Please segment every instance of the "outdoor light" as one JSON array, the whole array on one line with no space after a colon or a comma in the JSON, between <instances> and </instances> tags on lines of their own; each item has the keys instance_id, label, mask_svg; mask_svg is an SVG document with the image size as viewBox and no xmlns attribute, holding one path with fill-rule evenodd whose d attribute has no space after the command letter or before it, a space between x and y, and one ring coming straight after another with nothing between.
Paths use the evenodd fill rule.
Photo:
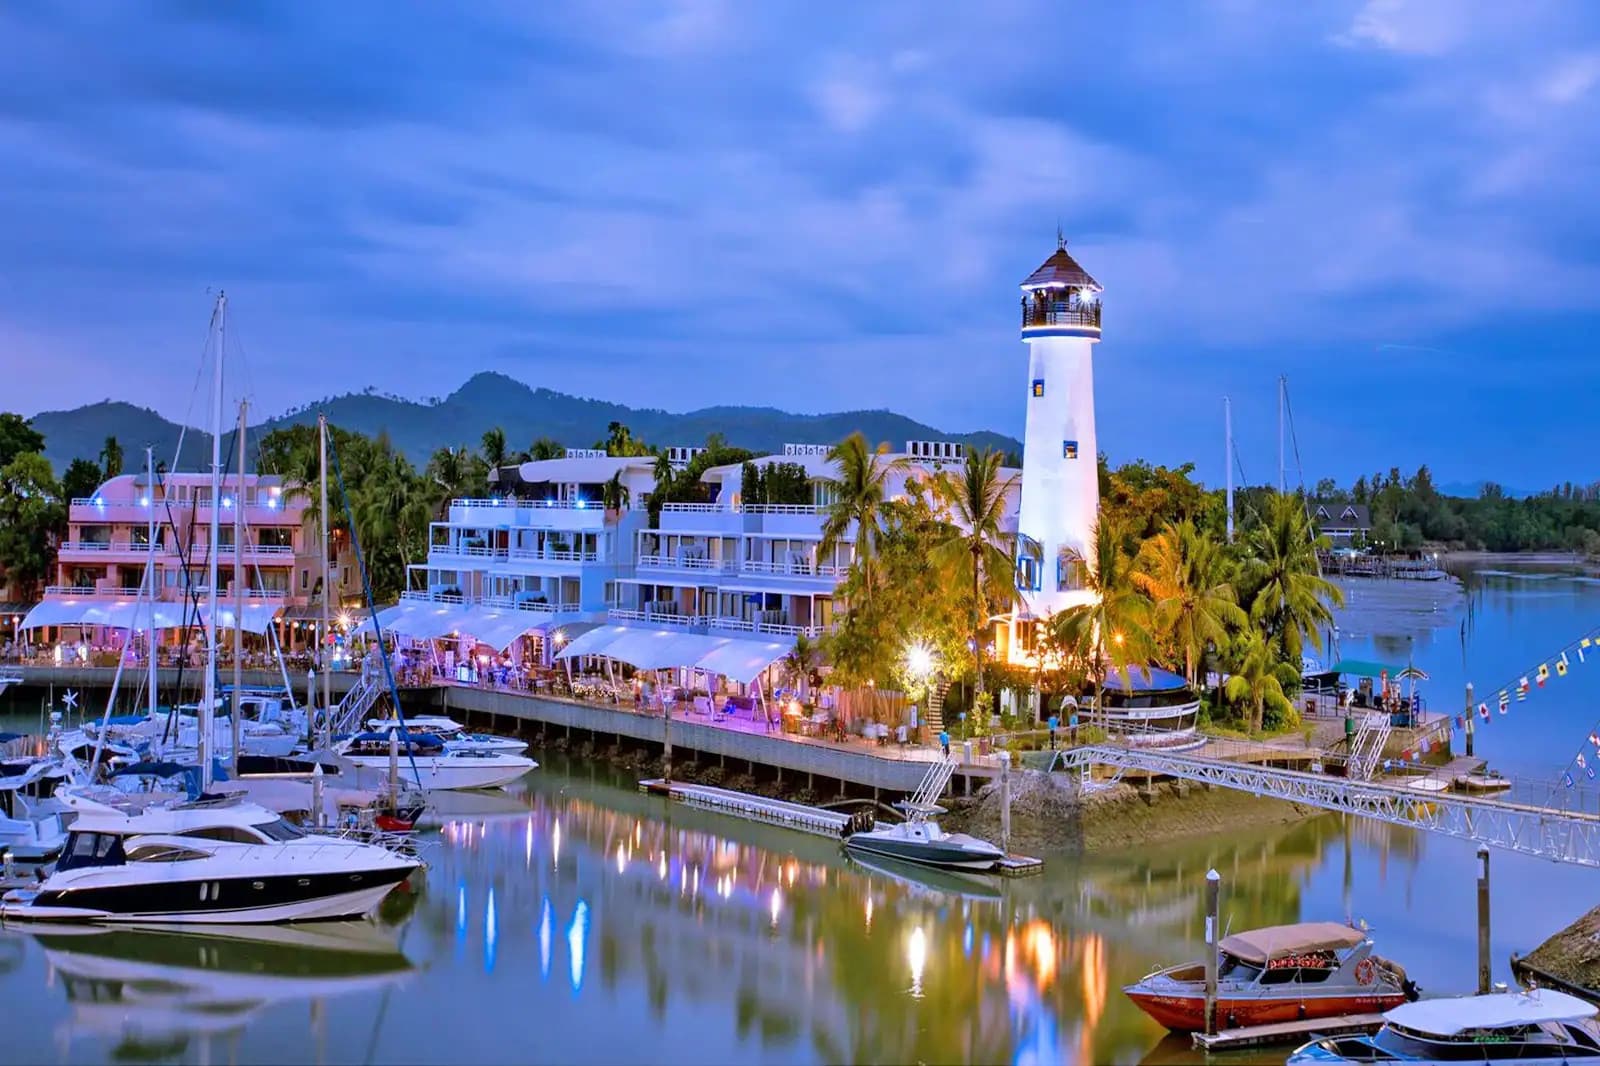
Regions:
<instances>
[{"instance_id":1,"label":"outdoor light","mask_svg":"<svg viewBox=\"0 0 1600 1066\"><path fill-rule=\"evenodd\" d=\"M150 505L150 498L147 496L142 496L139 502L141 506L146 506L146 507Z\"/></svg>"},{"instance_id":2,"label":"outdoor light","mask_svg":"<svg viewBox=\"0 0 1600 1066\"><path fill-rule=\"evenodd\" d=\"M105 504L104 496L100 495L96 495L93 502L98 507L103 507Z\"/></svg>"},{"instance_id":3,"label":"outdoor light","mask_svg":"<svg viewBox=\"0 0 1600 1066\"><path fill-rule=\"evenodd\" d=\"M932 652L926 645L920 643L911 645L907 652L907 666L912 675L919 678L926 677L932 672L934 663Z\"/></svg>"},{"instance_id":4,"label":"outdoor light","mask_svg":"<svg viewBox=\"0 0 1600 1066\"><path fill-rule=\"evenodd\" d=\"M566 638L563 632L558 630L554 633L552 638L554 643L559 647L566 642Z\"/></svg>"},{"instance_id":5,"label":"outdoor light","mask_svg":"<svg viewBox=\"0 0 1600 1066\"><path fill-rule=\"evenodd\" d=\"M578 509L586 509L586 502L580 497L575 499L575 507Z\"/></svg>"}]
</instances>

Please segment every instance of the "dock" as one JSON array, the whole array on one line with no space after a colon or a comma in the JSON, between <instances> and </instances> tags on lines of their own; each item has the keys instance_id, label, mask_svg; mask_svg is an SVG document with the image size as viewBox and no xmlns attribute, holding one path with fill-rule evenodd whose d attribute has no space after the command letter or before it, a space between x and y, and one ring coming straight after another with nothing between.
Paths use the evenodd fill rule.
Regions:
<instances>
[{"instance_id":1,"label":"dock","mask_svg":"<svg viewBox=\"0 0 1600 1066\"><path fill-rule=\"evenodd\" d=\"M1338 1036L1376 1032L1384 1023L1383 1015L1374 1013L1341 1016L1331 1018L1298 1020L1262 1025L1220 1030L1216 1034L1192 1033L1193 1046L1208 1053L1287 1044L1307 1041L1320 1036Z\"/></svg>"},{"instance_id":2,"label":"dock","mask_svg":"<svg viewBox=\"0 0 1600 1066\"><path fill-rule=\"evenodd\" d=\"M849 817L837 811L711 786L649 778L638 783L641 791L666 797L689 806L763 823L842 840ZM1008 877L1028 876L1042 872L1043 860L1031 856L1008 855L997 863L992 873Z\"/></svg>"}]
</instances>

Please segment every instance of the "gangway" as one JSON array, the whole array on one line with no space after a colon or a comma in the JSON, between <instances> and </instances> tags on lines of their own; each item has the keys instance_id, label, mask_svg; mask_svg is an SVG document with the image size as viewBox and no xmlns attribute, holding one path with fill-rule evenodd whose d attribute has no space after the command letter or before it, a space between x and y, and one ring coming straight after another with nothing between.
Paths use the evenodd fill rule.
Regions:
<instances>
[{"instance_id":1,"label":"gangway","mask_svg":"<svg viewBox=\"0 0 1600 1066\"><path fill-rule=\"evenodd\" d=\"M360 676L335 707L330 717L330 732L335 735L358 732L362 721L386 689L379 676L364 663Z\"/></svg>"},{"instance_id":2,"label":"gangway","mask_svg":"<svg viewBox=\"0 0 1600 1066\"><path fill-rule=\"evenodd\" d=\"M1393 783L1334 777L1321 773L1276 768L1250 763L1114 745L1096 745L1057 752L1049 766L1085 774L1093 765L1152 773L1402 825L1555 861L1600 868L1600 813L1445 792L1426 792Z\"/></svg>"},{"instance_id":3,"label":"gangway","mask_svg":"<svg viewBox=\"0 0 1600 1066\"><path fill-rule=\"evenodd\" d=\"M1392 729L1392 720L1389 714L1384 712L1373 712L1363 715L1352 740L1347 767L1349 778L1361 780L1370 780L1380 762Z\"/></svg>"},{"instance_id":4,"label":"gangway","mask_svg":"<svg viewBox=\"0 0 1600 1066\"><path fill-rule=\"evenodd\" d=\"M952 758L934 761L910 799L909 804L914 808L924 808L934 805L944 793L957 767L957 763Z\"/></svg>"}]
</instances>

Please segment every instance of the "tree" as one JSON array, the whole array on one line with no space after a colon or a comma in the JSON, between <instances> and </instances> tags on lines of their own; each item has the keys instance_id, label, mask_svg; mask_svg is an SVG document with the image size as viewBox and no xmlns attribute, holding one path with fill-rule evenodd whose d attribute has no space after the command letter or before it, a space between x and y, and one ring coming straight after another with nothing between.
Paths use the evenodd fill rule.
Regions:
<instances>
[{"instance_id":1,"label":"tree","mask_svg":"<svg viewBox=\"0 0 1600 1066\"><path fill-rule=\"evenodd\" d=\"M0 567L25 599L31 599L40 584L47 579L54 561L55 548L66 525L66 509L60 498L60 487L55 483L49 462L37 450L18 454L0 470Z\"/></svg>"},{"instance_id":2,"label":"tree","mask_svg":"<svg viewBox=\"0 0 1600 1066\"><path fill-rule=\"evenodd\" d=\"M487 468L480 456L474 455L464 447L442 447L433 453L424 474L433 491L433 510L439 521L447 518L450 502L455 499L481 497L486 491Z\"/></svg>"},{"instance_id":3,"label":"tree","mask_svg":"<svg viewBox=\"0 0 1600 1066\"><path fill-rule=\"evenodd\" d=\"M1141 544L1131 581L1151 600L1151 624L1156 636L1182 656L1186 679L1192 687L1197 682L1198 665L1208 646L1221 646L1231 629L1242 628L1248 617L1238 605L1236 592L1228 577L1228 562L1220 546L1187 519L1167 525L1161 533Z\"/></svg>"},{"instance_id":4,"label":"tree","mask_svg":"<svg viewBox=\"0 0 1600 1066\"><path fill-rule=\"evenodd\" d=\"M116 436L110 435L105 438L99 457L106 480L119 476L123 469L124 456L122 447Z\"/></svg>"},{"instance_id":5,"label":"tree","mask_svg":"<svg viewBox=\"0 0 1600 1066\"><path fill-rule=\"evenodd\" d=\"M780 662L785 685L803 695L807 692L811 677L823 665L824 659L822 648L811 637L801 634L796 637L794 647Z\"/></svg>"},{"instance_id":6,"label":"tree","mask_svg":"<svg viewBox=\"0 0 1600 1066\"><path fill-rule=\"evenodd\" d=\"M887 444L873 450L863 435L857 430L830 450L829 457L840 473L827 481L836 496L824 519L818 551L819 557L831 557L850 529L855 529L855 549L852 567L860 570L863 596L870 601L875 583L874 566L876 548L883 526L885 487L891 463L882 457L887 454Z\"/></svg>"},{"instance_id":7,"label":"tree","mask_svg":"<svg viewBox=\"0 0 1600 1066\"><path fill-rule=\"evenodd\" d=\"M1233 666L1224 688L1225 695L1231 702L1244 704L1249 712L1249 727L1251 732L1258 732L1264 727L1266 711L1274 711L1284 725L1293 724L1294 708L1285 691L1295 684L1299 675L1294 668L1277 660L1272 647L1259 631L1246 630L1236 643Z\"/></svg>"},{"instance_id":8,"label":"tree","mask_svg":"<svg viewBox=\"0 0 1600 1066\"><path fill-rule=\"evenodd\" d=\"M621 471L617 471L602 486L602 500L605 510L619 512L626 509L631 501L631 491L621 480Z\"/></svg>"},{"instance_id":9,"label":"tree","mask_svg":"<svg viewBox=\"0 0 1600 1066\"><path fill-rule=\"evenodd\" d=\"M1092 661L1097 712L1101 706L1106 666L1118 671L1127 684L1130 665L1147 661L1154 649L1149 630L1149 603L1133 581L1133 558L1126 549L1124 529L1103 512L1091 532L1089 554L1071 553L1068 561L1083 568L1083 585L1093 596L1092 601L1066 608L1049 618L1054 644L1073 656Z\"/></svg>"},{"instance_id":10,"label":"tree","mask_svg":"<svg viewBox=\"0 0 1600 1066\"><path fill-rule=\"evenodd\" d=\"M45 445L45 437L33 428L30 420L17 413L5 412L0 414L0 468L8 466L19 455L26 453L43 453Z\"/></svg>"},{"instance_id":11,"label":"tree","mask_svg":"<svg viewBox=\"0 0 1600 1066\"><path fill-rule=\"evenodd\" d=\"M1298 668L1306 642L1321 650L1323 629L1333 624L1331 607L1343 605L1342 591L1322 576L1316 550L1327 547L1326 538L1316 538L1300 498L1289 494L1275 494L1269 498L1261 522L1251 530L1247 543L1250 556L1245 569L1246 583L1254 592L1249 598L1251 620L1264 627L1283 660Z\"/></svg>"},{"instance_id":12,"label":"tree","mask_svg":"<svg viewBox=\"0 0 1600 1066\"><path fill-rule=\"evenodd\" d=\"M506 434L501 427L496 426L483 434L481 440L481 455L492 475L509 462Z\"/></svg>"},{"instance_id":13,"label":"tree","mask_svg":"<svg viewBox=\"0 0 1600 1066\"><path fill-rule=\"evenodd\" d=\"M611 421L608 426L608 435L604 440L596 443L595 447L604 449L608 456L621 457L632 457L651 455L651 450L644 442L633 437L630 429L619 421Z\"/></svg>"},{"instance_id":14,"label":"tree","mask_svg":"<svg viewBox=\"0 0 1600 1066\"><path fill-rule=\"evenodd\" d=\"M64 502L92 497L96 490L103 481L101 468L95 462L82 458L75 458L68 466L61 480L61 495Z\"/></svg>"},{"instance_id":15,"label":"tree","mask_svg":"<svg viewBox=\"0 0 1600 1066\"><path fill-rule=\"evenodd\" d=\"M936 569L961 587L971 587L969 606L976 692L983 692L983 634L993 609L1007 609L1017 602L1016 561L1011 546L1014 538L1004 530L1009 494L1018 477L1004 474L999 453L982 447L969 452L957 476L942 470L932 482L934 499L946 517L945 532L929 557Z\"/></svg>"},{"instance_id":16,"label":"tree","mask_svg":"<svg viewBox=\"0 0 1600 1066\"><path fill-rule=\"evenodd\" d=\"M563 458L566 454L564 446L559 442L547 436L541 436L533 442L529 452L530 461L542 461Z\"/></svg>"}]
</instances>

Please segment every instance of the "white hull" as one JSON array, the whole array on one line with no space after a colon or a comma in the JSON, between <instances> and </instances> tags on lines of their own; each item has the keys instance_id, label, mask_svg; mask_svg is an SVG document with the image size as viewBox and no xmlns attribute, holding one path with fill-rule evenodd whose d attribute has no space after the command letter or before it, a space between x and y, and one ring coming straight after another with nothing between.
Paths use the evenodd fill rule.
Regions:
<instances>
[{"instance_id":1,"label":"white hull","mask_svg":"<svg viewBox=\"0 0 1600 1066\"><path fill-rule=\"evenodd\" d=\"M403 784L416 785L425 790L483 789L501 787L518 779L538 765L532 760L521 756L495 755L486 757L438 756L416 756L414 760L416 770L412 770L412 759L402 755L399 760L399 774ZM389 761L387 756L345 755L344 759L356 767L358 786L379 787L388 781Z\"/></svg>"},{"instance_id":2,"label":"white hull","mask_svg":"<svg viewBox=\"0 0 1600 1066\"><path fill-rule=\"evenodd\" d=\"M0 917L8 921L48 922L53 921L83 922L88 921L106 924L217 925L327 920L367 916L395 886L379 885L317 899L264 907L202 912L116 913L85 908L0 906Z\"/></svg>"}]
</instances>

